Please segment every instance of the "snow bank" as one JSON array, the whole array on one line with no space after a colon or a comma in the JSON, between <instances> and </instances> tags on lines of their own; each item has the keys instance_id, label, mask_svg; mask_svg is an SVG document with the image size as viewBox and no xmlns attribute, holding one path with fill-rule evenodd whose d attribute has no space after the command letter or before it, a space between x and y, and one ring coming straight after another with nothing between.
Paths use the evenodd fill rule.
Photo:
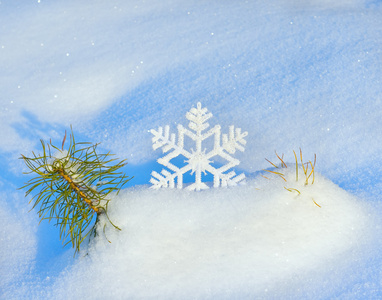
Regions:
<instances>
[{"instance_id":1,"label":"snow bank","mask_svg":"<svg viewBox=\"0 0 382 300\"><path fill-rule=\"evenodd\" d=\"M382 38L380 30L382 24L381 7L358 3L350 1L339 1L339 5L323 1L319 8L307 1L305 6L299 6L293 1L248 1L201 4L189 3L187 7L179 7L177 2L168 3L167 7L176 23L177 33L167 30L166 13L153 30L153 35L161 36L161 42L173 41L168 48L173 55L163 55L159 52L160 62L167 63L167 67L158 68L158 74L147 73L145 79L135 88L129 91L110 108L95 118L95 122L84 126L93 139L101 139L115 152L128 158L130 163L139 164L155 158L150 146L151 135L146 131L168 123L174 128L175 124L183 122L184 113L199 101L212 112L217 123L225 127L234 124L249 133L246 151L240 158L242 168L252 171L264 168L266 164L263 158L275 150L286 153L299 147L310 153L318 153L321 172L334 179L368 166L372 157L380 157L382 123L379 121L382 111L380 74L382 57L378 49ZM139 45L142 37L131 37ZM377 159L378 167L382 167Z\"/></svg>"},{"instance_id":2,"label":"snow bank","mask_svg":"<svg viewBox=\"0 0 382 300\"><path fill-rule=\"evenodd\" d=\"M100 1L94 2L57 1L50 3L42 1L20 7L1 2L0 52L2 103L0 135L5 142L0 144L1 149L11 151L29 148L41 138L59 137L52 129L73 124L75 131L80 131L92 140L106 144L115 153L128 158L131 163L139 164L154 159L147 130L161 125L164 120L171 124L178 122L188 108L200 101L212 111L222 125L229 126L232 122L251 133L242 167L261 169L264 158L275 149L285 152L301 147L306 151L319 154L322 172L332 172L333 178L350 169L363 168L369 164L369 157L377 157L382 143L380 113L382 108L380 76L382 59L379 50L381 38L381 7L377 2L356 0L326 1L240 1L230 2L212 1L207 3L176 1L160 2ZM30 122L30 115L41 123ZM339 160L344 160L340 166L336 165Z\"/></svg>"},{"instance_id":3,"label":"snow bank","mask_svg":"<svg viewBox=\"0 0 382 300\"><path fill-rule=\"evenodd\" d=\"M365 259L369 258L368 247L371 240L370 227L375 226L366 205L321 176L317 176L314 185L300 187L301 196L285 191L281 178L268 180L261 177L249 180L246 185L223 189L212 189L201 192L191 192L183 190L153 190L143 186L125 190L111 202L109 216L122 229L121 233L112 229L105 232L110 244L102 234L93 241L89 249L89 255L83 257L74 265L61 274L48 294L58 299L76 298L87 299L103 298L124 299L227 299L238 298L243 299L284 297L284 299L310 295L319 298L334 292L339 292L353 283L363 274L350 275ZM313 199L320 204L321 208L314 204Z\"/></svg>"},{"instance_id":4,"label":"snow bank","mask_svg":"<svg viewBox=\"0 0 382 300\"><path fill-rule=\"evenodd\" d=\"M13 288L18 286L18 282L24 277L28 275L33 267L37 251L37 238L36 234L38 221L36 215L32 214L28 214L28 209L21 206L20 203L23 199L15 193L10 192L6 193L2 192L0 195L0 258L0 298L10 299L13 293Z\"/></svg>"}]
</instances>

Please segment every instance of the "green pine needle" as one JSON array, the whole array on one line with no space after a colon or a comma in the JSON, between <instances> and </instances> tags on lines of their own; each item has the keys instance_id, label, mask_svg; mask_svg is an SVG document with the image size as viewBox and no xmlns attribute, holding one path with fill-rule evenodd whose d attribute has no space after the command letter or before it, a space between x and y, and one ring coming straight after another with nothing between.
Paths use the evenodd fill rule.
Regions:
<instances>
[{"instance_id":1,"label":"green pine needle","mask_svg":"<svg viewBox=\"0 0 382 300\"><path fill-rule=\"evenodd\" d=\"M97 144L93 145L89 143L77 143L72 132L68 149L64 151L64 146L66 139L66 132L60 149L50 142L46 144L41 139L42 155L37 155L32 151L33 157L21 156L30 171L26 173L36 175L20 189L26 189L26 196L33 192L34 196L30 202L34 201L33 208L39 207L38 213L41 220L55 220L55 225L60 228L60 238L66 244L71 243L77 253L80 249L81 244L89 234L96 235L95 228L100 215L105 214L111 225L120 231L117 226L113 224L107 215L107 207L110 200L109 193L117 192L131 179L119 170L127 164L126 160L119 161L110 154L97 154ZM55 150L53 156L51 150Z\"/></svg>"}]
</instances>

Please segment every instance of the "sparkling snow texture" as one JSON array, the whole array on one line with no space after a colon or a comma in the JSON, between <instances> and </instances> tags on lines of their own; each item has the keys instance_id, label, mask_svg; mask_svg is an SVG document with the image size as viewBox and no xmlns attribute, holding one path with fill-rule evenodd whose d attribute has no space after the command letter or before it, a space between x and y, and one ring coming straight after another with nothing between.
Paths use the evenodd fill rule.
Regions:
<instances>
[{"instance_id":1,"label":"sparkling snow texture","mask_svg":"<svg viewBox=\"0 0 382 300\"><path fill-rule=\"evenodd\" d=\"M249 179L247 185L228 188L212 189L198 193L184 190L169 189L153 190L144 186L125 190L113 201L109 215L123 231L107 230L106 235L111 244L101 235L90 246L89 255L81 259L58 278L49 295L60 295L59 299L75 298L160 299L257 299L265 297L272 299L295 299L299 297L305 299L313 293L325 297L335 290L345 290L355 282L351 275L362 263L357 259L365 256L364 250L371 238L370 228L376 226L367 208L352 196L318 174L314 184L307 186L300 182L301 195L297 196L283 189L284 181L280 178L269 180L262 178ZM291 168L285 178L295 177ZM312 196L321 205L321 209L311 201ZM87 280L97 274L97 280Z\"/></svg>"},{"instance_id":2,"label":"sparkling snow texture","mask_svg":"<svg viewBox=\"0 0 382 300\"><path fill-rule=\"evenodd\" d=\"M0 193L0 225L0 299L2 295L2 291L5 291L7 286L15 282L23 281L23 276L29 273L29 270L33 268L37 250L37 239L36 235L38 220L36 215L28 214L28 208L20 206L23 200L22 195L9 191Z\"/></svg>"},{"instance_id":3,"label":"sparkling snow texture","mask_svg":"<svg viewBox=\"0 0 382 300\"><path fill-rule=\"evenodd\" d=\"M242 133L240 128L229 127L229 135L225 134L222 135L222 145L220 140L221 134L221 129L220 125L216 125L205 133L210 125L206 122L212 117L212 113L208 112L207 108L202 108L200 101L196 107L187 112L186 117L190 122L188 126L192 131L178 124L178 142L176 142L176 134L169 135L169 126L167 125L164 130L161 126L157 130L149 130L153 135L153 149L163 148L164 153L173 150L162 158L157 161L175 173L171 173L163 168L160 175L153 170L150 181L156 189L163 187L167 187L174 188L176 179L176 185L179 190L183 187L183 175L189 171L195 175L195 182L187 187L188 190L194 190L198 191L209 188L207 184L202 181L202 173L206 174L206 172L213 174L213 185L215 188L219 187L234 186L245 178L244 173L236 176L236 172L229 170L237 165L241 162L232 156L237 150L244 151L245 139L247 132ZM174 158L180 155L184 156L186 165L180 168L169 161ZM219 168L212 167L213 159L217 156L229 161ZM213 136L214 142L213 149L207 152L202 142ZM186 136L195 142L195 149L191 148L191 152L186 150L184 146Z\"/></svg>"},{"instance_id":4,"label":"sparkling snow texture","mask_svg":"<svg viewBox=\"0 0 382 300\"><path fill-rule=\"evenodd\" d=\"M5 299L136 298L147 296L154 298L206 298L377 299L382 295L381 215L382 179L382 3L378 0L314 0L226 1L136 0L36 1L0 1L0 229L0 297ZM60 142L72 123L77 139L101 144L104 149L128 160L127 175L134 176L131 185L148 185L125 189L110 205L111 219L124 228L121 232L107 231L111 245L102 235L90 245L89 256L73 257L73 249L62 249L58 231L46 221L39 225L35 212L27 213L30 207L22 192L17 190L27 179L20 174L25 170L19 155L39 151L39 138ZM234 157L241 161L238 172L247 174L247 185L207 190L197 193L185 190L149 189L150 171L162 171L156 160L161 154L152 150L150 129L168 124L173 128L183 123L184 113L199 101L211 110L223 130L232 124L249 132L245 152L237 151ZM274 152L284 153L286 162L294 162L292 150L301 148L307 157L317 153L317 182L305 188L288 184L301 190L301 195L286 191L282 178L263 179L257 172L270 166L263 158L270 158ZM317 208L311 197L322 207Z\"/></svg>"}]
</instances>

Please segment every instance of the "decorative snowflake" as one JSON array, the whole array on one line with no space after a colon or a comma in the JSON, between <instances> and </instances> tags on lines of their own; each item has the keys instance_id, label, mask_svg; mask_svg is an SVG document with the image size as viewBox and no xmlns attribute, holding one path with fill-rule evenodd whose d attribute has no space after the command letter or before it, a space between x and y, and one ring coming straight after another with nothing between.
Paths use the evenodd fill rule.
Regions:
<instances>
[{"instance_id":1,"label":"decorative snowflake","mask_svg":"<svg viewBox=\"0 0 382 300\"><path fill-rule=\"evenodd\" d=\"M232 156L237 150L244 151L244 146L247 142L243 139L249 134L245 132L242 133L240 128L229 127L229 134L223 134L221 143L221 127L217 125L205 132L209 125L206 121L212 117L212 113L208 112L207 108L202 108L200 101L196 108L192 108L185 116L190 122L187 129L181 125L177 125L178 133L178 140L176 143L176 136L173 132L170 136L170 129L168 125L163 128L159 127L157 131L153 129L149 131L155 136L152 139L154 150L162 147L163 153L170 152L156 161L161 164L173 172L163 169L160 174L154 171L152 172L150 181L153 185L152 188L158 189L162 187L167 187L174 188L176 178L177 188L181 189L183 186L183 175L189 171L195 175L195 182L187 187L188 190L195 190L208 189L208 187L202 180L202 173L206 174L206 172L213 174L213 183L214 187L231 185L235 185L245 178L245 174L236 175L234 171L226 172L230 169L238 165L240 161ZM210 152L202 148L202 142L214 135L214 148ZM184 137L187 136L195 142L197 148L190 151L184 149ZM180 155L184 155L186 165L180 168L169 162ZM216 156L220 156L228 162L219 168L212 167L213 162L211 159Z\"/></svg>"}]
</instances>

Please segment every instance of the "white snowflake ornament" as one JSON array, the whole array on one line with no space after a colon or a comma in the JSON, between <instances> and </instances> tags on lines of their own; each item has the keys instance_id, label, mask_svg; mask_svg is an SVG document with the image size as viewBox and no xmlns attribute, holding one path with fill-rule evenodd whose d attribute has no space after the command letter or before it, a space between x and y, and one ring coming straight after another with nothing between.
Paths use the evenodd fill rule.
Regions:
<instances>
[{"instance_id":1,"label":"white snowflake ornament","mask_svg":"<svg viewBox=\"0 0 382 300\"><path fill-rule=\"evenodd\" d=\"M162 187L167 187L174 188L175 186L179 189L183 188L183 175L189 171L195 175L195 182L186 187L189 190L194 190L209 189L208 185L202 182L202 173L210 172L213 176L213 185L215 188L221 186L235 185L245 179L245 174L236 175L234 171L227 172L232 168L239 165L240 161L232 156L237 150L244 152L245 138L248 132L241 132L241 129L230 125L228 134L223 134L221 140L221 128L218 124L206 132L209 125L206 121L212 117L212 113L208 112L207 108L203 108L199 101L197 108L193 108L186 114L186 118L190 121L188 129L178 124L178 139L176 142L176 136L173 132L170 136L170 129L168 125L163 128L159 126L158 130L149 130L154 136L152 139L154 150L162 147L163 153L169 153L156 161L171 170L162 169L161 174L153 171L150 181L153 185L152 188L158 189ZM212 150L208 151L202 148L202 142L214 135L214 146ZM214 156L219 156L228 162L217 169L211 165ZM181 155L184 156L186 165L182 167L178 167L169 161ZM196 148L189 151L184 148L184 140L185 136L189 137L195 144Z\"/></svg>"}]
</instances>

